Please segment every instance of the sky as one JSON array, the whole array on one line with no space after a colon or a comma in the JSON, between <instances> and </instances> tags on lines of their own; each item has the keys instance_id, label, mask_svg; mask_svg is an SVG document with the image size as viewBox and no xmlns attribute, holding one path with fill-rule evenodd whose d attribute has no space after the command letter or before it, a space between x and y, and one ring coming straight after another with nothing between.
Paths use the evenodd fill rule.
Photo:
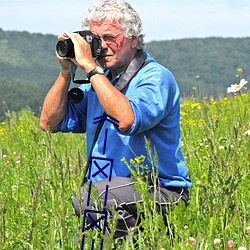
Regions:
<instances>
[{"instance_id":1,"label":"sky","mask_svg":"<svg viewBox=\"0 0 250 250\"><path fill-rule=\"evenodd\" d=\"M189 38L222 37L250 37L250 0L127 0L141 16L145 38L145 42ZM59 35L66 30L71 31L75 31L81 29L81 22L83 18L87 13L89 5L95 0L7 0L0 0L0 28L6 30L27 31L31 33L38 33Z\"/></svg>"}]
</instances>

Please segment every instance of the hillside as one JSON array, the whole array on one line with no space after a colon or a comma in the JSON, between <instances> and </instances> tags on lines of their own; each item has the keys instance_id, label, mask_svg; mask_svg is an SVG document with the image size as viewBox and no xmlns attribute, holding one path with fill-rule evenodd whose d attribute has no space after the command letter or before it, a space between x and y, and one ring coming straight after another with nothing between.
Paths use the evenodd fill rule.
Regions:
<instances>
[{"instance_id":1,"label":"hillside","mask_svg":"<svg viewBox=\"0 0 250 250\"><path fill-rule=\"evenodd\" d=\"M250 78L250 38L220 38L210 37L212 38L198 39L186 39L167 41L153 42L146 45L146 49L161 63L170 69L174 74L180 87L182 94L190 95L193 85L201 90L200 91L199 96L210 96L217 97L226 93L226 88L233 83L237 83L236 75L238 68L242 68L243 72L240 77L248 79Z\"/></svg>"},{"instance_id":2,"label":"hillside","mask_svg":"<svg viewBox=\"0 0 250 250\"><path fill-rule=\"evenodd\" d=\"M216 97L224 93L227 86L237 82L235 76L239 67L243 68L243 78L250 79L250 38L206 38L204 39L185 39L166 41L154 41L146 44L146 49L154 58L167 67L174 73L181 90L182 96L188 96L193 93L193 87L196 87L199 96L212 96ZM27 32L7 31L0 30L0 120L7 108L13 111L18 110L24 107L28 106L37 113L38 113L45 95L47 91L53 83L56 78L60 68L55 55L55 46L57 41L57 37L52 35L32 34Z\"/></svg>"},{"instance_id":3,"label":"hillside","mask_svg":"<svg viewBox=\"0 0 250 250\"><path fill-rule=\"evenodd\" d=\"M16 81L29 82L33 84L41 87L45 89L53 82L53 78L57 73L59 66L55 57L55 45L57 41L56 36L50 35L35 34L31 34L27 32L6 31L0 30L0 79L4 79L10 81Z\"/></svg>"},{"instance_id":4,"label":"hillside","mask_svg":"<svg viewBox=\"0 0 250 250\"><path fill-rule=\"evenodd\" d=\"M7 109L14 111L20 110L22 108L28 106L37 114L39 111L46 93L47 91L53 83L57 76L58 71L60 68L55 55L55 45L57 41L57 37L52 35L32 34L26 32L6 31L0 30L0 111L0 120L2 120Z\"/></svg>"}]
</instances>

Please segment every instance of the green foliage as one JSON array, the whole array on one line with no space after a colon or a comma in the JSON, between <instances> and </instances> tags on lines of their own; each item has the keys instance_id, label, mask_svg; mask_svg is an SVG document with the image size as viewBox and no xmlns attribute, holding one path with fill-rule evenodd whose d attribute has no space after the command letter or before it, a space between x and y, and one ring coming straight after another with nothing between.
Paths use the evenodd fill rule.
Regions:
<instances>
[{"instance_id":1,"label":"green foliage","mask_svg":"<svg viewBox=\"0 0 250 250\"><path fill-rule=\"evenodd\" d=\"M184 99L189 97L193 94L200 97L205 96L217 98L225 95L225 88L231 84L238 82L236 76L238 67L243 69L242 78L250 79L248 68L250 64L250 38L211 38L197 39L193 39L185 39L165 41L154 41L146 44L146 49L149 53L154 58L172 71L177 81ZM57 77L60 67L55 55L55 49L57 37L53 35L31 34L27 32L6 31L0 30L0 69L1 103L3 100L12 111L17 111L28 106L32 107L33 111L37 112L41 106L46 93L52 85ZM0 120L2 120L3 112L5 108L2 106L0 113ZM2 94L6 85L10 85L6 90L4 95ZM33 94L26 98L28 92L32 92ZM11 103L15 98L15 106ZM16 86L19 85L18 91ZM28 86L25 89L24 85Z\"/></svg>"},{"instance_id":2,"label":"green foliage","mask_svg":"<svg viewBox=\"0 0 250 250\"><path fill-rule=\"evenodd\" d=\"M43 90L47 90L54 81L60 68L55 55L55 47L57 40L56 36L51 35L33 34L26 32L4 31L0 28L0 79L6 80L11 82L15 81L29 82Z\"/></svg>"},{"instance_id":3,"label":"green foliage","mask_svg":"<svg viewBox=\"0 0 250 250\"><path fill-rule=\"evenodd\" d=\"M81 180L83 162L85 153L83 149L86 144L81 135L63 136L53 135L41 132L38 127L38 119L28 110L24 110L17 115L13 112L6 122L2 122L0 132L0 167L1 171L0 182L0 249L74 249L74 244L73 239L76 227L78 223L76 218L73 213L71 203L71 197L78 188Z\"/></svg>"},{"instance_id":4,"label":"green foliage","mask_svg":"<svg viewBox=\"0 0 250 250\"><path fill-rule=\"evenodd\" d=\"M55 55L55 45L57 41L56 37L52 35L32 34L26 32L4 31L0 29L0 108L0 121L2 121L5 113L9 110L14 111L18 111L29 106L36 114L39 114L45 95L56 79L60 67Z\"/></svg>"},{"instance_id":5,"label":"green foliage","mask_svg":"<svg viewBox=\"0 0 250 250\"><path fill-rule=\"evenodd\" d=\"M156 41L146 44L146 50L162 64L171 70L175 76L183 95L189 96L192 92L192 88L198 84L200 85L201 96L210 96L217 97L225 94L225 88L236 81L235 76L238 68L242 68L248 70L250 63L250 58L249 54L250 50L250 38L212 38L198 39L185 39L166 41ZM250 77L249 72L244 75L245 79ZM235 75L231 73L235 71Z\"/></svg>"},{"instance_id":6,"label":"green foliage","mask_svg":"<svg viewBox=\"0 0 250 250\"><path fill-rule=\"evenodd\" d=\"M250 94L242 94L217 100L211 99L198 100L194 98L186 100L181 106L181 120L183 144L182 149L189 169L189 173L193 181L193 187L190 191L190 204L186 207L181 204L172 207L166 217L169 223L166 227L163 222L164 216L155 212L154 198L148 195L146 183L136 169L144 167L143 162L144 156L139 156L127 163L131 168L133 176L138 184L135 188L143 195L143 202L138 205L139 211L144 214L141 222L129 236L126 240L119 239L112 241L111 237L116 225L116 219L112 224L109 220L109 231L104 236L104 249L111 249L111 245L125 250L140 249L166 250L173 249L207 249L212 250L227 249L228 240L234 240L236 249L241 246L250 249L250 236L245 229L250 226L250 181L250 114L249 110ZM71 203L71 198L79 188L85 163L85 141L83 136L78 134L55 134L45 133L39 130L38 118L29 110L25 109L17 113L9 113L6 120L0 124L0 249L79 249L82 236L81 230L83 218L77 219L74 213ZM102 235L96 230L89 230L86 235L87 243L85 250L91 248L92 238L96 239L95 246L100 246ZM155 159L150 159L154 165ZM150 147L147 147L150 155Z\"/></svg>"},{"instance_id":7,"label":"green foliage","mask_svg":"<svg viewBox=\"0 0 250 250\"><path fill-rule=\"evenodd\" d=\"M15 111L19 111L21 106L22 107L26 107L32 110L37 115L39 115L42 104L44 99L45 93L45 91L41 91L38 86L36 86L28 82L8 82L4 80L0 81L0 121L3 121L5 119L6 115L10 110ZM41 93L38 96L37 93Z\"/></svg>"}]
</instances>

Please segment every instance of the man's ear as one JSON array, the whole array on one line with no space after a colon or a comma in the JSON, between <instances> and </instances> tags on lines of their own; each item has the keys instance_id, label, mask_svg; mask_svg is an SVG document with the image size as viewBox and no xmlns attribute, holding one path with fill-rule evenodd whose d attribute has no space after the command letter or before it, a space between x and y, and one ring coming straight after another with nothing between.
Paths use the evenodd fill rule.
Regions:
<instances>
[{"instance_id":1,"label":"man's ear","mask_svg":"<svg viewBox=\"0 0 250 250\"><path fill-rule=\"evenodd\" d=\"M136 48L138 41L138 37L133 37L132 39L131 46L132 48Z\"/></svg>"}]
</instances>

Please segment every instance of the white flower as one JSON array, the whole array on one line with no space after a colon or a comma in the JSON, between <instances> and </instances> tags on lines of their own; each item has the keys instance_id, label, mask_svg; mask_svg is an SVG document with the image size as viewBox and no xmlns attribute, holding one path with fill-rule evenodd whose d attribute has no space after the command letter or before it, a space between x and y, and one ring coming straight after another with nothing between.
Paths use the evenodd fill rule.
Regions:
<instances>
[{"instance_id":1,"label":"white flower","mask_svg":"<svg viewBox=\"0 0 250 250\"><path fill-rule=\"evenodd\" d=\"M20 209L20 213L23 214L25 211L24 207L21 207Z\"/></svg>"},{"instance_id":2,"label":"white flower","mask_svg":"<svg viewBox=\"0 0 250 250\"><path fill-rule=\"evenodd\" d=\"M238 84L231 84L231 86L227 88L227 93L234 93L239 91L245 86L248 81L244 80L246 79L241 79L240 83Z\"/></svg>"},{"instance_id":3,"label":"white flower","mask_svg":"<svg viewBox=\"0 0 250 250\"><path fill-rule=\"evenodd\" d=\"M250 130L248 130L244 132L245 137L246 136L250 136Z\"/></svg>"},{"instance_id":4,"label":"white flower","mask_svg":"<svg viewBox=\"0 0 250 250\"><path fill-rule=\"evenodd\" d=\"M241 246L237 249L240 250L247 250L246 247Z\"/></svg>"},{"instance_id":5,"label":"white flower","mask_svg":"<svg viewBox=\"0 0 250 250\"><path fill-rule=\"evenodd\" d=\"M215 239L214 240L214 244L220 244L221 242L222 241L218 238L217 238Z\"/></svg>"}]
</instances>

